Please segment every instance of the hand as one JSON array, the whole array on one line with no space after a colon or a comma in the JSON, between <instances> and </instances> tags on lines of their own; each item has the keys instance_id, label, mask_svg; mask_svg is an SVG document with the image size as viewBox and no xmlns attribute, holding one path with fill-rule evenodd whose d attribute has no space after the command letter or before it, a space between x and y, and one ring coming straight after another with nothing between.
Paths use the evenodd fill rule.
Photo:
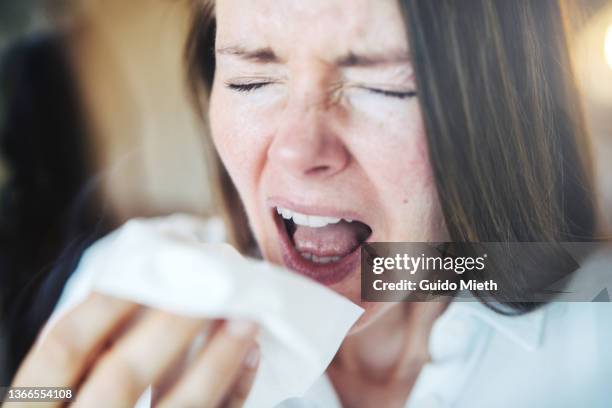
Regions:
<instances>
[{"instance_id":1,"label":"hand","mask_svg":"<svg viewBox=\"0 0 612 408\"><path fill-rule=\"evenodd\" d=\"M258 362L258 350L254 340L257 330L255 325L247 321L219 322L176 315L168 312L146 308L133 303L99 294L92 294L85 302L72 310L58 322L44 338L38 340L18 370L12 387L70 387L76 395L72 402L74 406L91 407L132 407L150 384L154 386L155 405L162 407L241 407L251 387ZM209 329L210 333L201 351L179 375L173 375L194 340L205 329ZM45 406L62 406L59 402ZM24 407L24 403L15 403L15 406ZM39 408L41 403L32 403Z\"/></svg>"}]
</instances>

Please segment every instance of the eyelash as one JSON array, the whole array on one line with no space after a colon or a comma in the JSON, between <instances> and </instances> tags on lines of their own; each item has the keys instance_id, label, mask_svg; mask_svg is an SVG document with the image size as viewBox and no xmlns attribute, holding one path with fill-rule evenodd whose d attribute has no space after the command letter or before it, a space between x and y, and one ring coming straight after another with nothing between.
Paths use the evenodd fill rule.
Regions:
<instances>
[{"instance_id":1,"label":"eyelash","mask_svg":"<svg viewBox=\"0 0 612 408\"><path fill-rule=\"evenodd\" d=\"M240 92L247 93L263 87L267 85L271 84L271 82L254 82L256 83L240 84L227 84L227 87L232 90L234 90Z\"/></svg>"},{"instance_id":2,"label":"eyelash","mask_svg":"<svg viewBox=\"0 0 612 408\"><path fill-rule=\"evenodd\" d=\"M399 92L395 91L391 91L375 88L364 87L363 89L373 93L378 94L385 96L401 99L406 99L411 98L417 96L417 91Z\"/></svg>"},{"instance_id":3,"label":"eyelash","mask_svg":"<svg viewBox=\"0 0 612 408\"><path fill-rule=\"evenodd\" d=\"M389 97L400 99L406 99L411 98L417 96L417 92L413 91L403 92L391 91L375 88L365 87L361 88L373 93ZM239 84L227 84L227 87L232 90L239 92L246 93L254 91L272 83L273 82L255 82L257 83Z\"/></svg>"}]
</instances>

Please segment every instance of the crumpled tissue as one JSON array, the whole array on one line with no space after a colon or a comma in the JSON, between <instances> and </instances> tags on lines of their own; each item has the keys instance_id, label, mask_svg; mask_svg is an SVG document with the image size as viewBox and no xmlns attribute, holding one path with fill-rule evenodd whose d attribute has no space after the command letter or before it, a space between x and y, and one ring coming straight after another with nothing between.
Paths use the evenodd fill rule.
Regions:
<instances>
[{"instance_id":1,"label":"crumpled tissue","mask_svg":"<svg viewBox=\"0 0 612 408\"><path fill-rule=\"evenodd\" d=\"M259 367L252 390L246 402L245 407L272 407L288 398L301 396L324 372L348 331L364 310L327 288L306 278L265 262L243 257L231 246L220 242L218 230L214 223L186 215L175 215L161 218L131 220L122 227L96 243L85 252L76 270L68 282L52 317L46 327L46 331L67 311L79 304L93 291L132 301L148 306L186 315L209 318L240 318L253 320L260 325L260 333L257 340L261 354ZM150 388L137 403L138 408L150 406Z\"/></svg>"}]
</instances>

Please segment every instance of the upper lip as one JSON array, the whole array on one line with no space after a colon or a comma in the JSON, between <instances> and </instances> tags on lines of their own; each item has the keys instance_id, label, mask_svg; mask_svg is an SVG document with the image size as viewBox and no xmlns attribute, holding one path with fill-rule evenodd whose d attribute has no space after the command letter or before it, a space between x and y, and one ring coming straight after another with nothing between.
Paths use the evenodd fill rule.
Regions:
<instances>
[{"instance_id":1,"label":"upper lip","mask_svg":"<svg viewBox=\"0 0 612 408\"><path fill-rule=\"evenodd\" d=\"M308 215L332 217L356 221L369 225L362 214L355 210L341 209L332 206L324 205L315 205L299 204L286 198L278 197L272 197L267 200L268 205L273 208L280 207L288 209L292 211Z\"/></svg>"}]
</instances>

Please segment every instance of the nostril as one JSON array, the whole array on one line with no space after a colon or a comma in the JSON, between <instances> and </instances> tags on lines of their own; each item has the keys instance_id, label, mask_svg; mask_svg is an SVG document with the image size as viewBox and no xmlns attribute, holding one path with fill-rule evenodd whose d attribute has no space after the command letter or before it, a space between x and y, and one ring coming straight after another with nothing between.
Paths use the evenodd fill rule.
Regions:
<instances>
[{"instance_id":1,"label":"nostril","mask_svg":"<svg viewBox=\"0 0 612 408\"><path fill-rule=\"evenodd\" d=\"M325 173L329 172L331 166L327 165L317 165L319 166L314 166L310 168L306 171L306 174L311 175Z\"/></svg>"}]
</instances>

